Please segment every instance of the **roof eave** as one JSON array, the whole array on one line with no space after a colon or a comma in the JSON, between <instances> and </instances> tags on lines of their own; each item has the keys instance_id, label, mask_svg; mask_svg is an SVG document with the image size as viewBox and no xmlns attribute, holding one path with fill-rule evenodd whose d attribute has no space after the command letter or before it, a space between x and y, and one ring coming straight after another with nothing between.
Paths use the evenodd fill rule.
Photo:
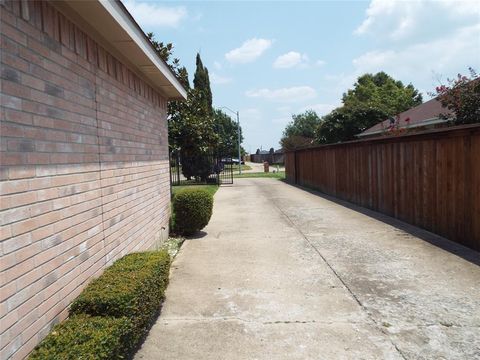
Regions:
<instances>
[{"instance_id":1,"label":"roof eave","mask_svg":"<svg viewBox=\"0 0 480 360\"><path fill-rule=\"evenodd\" d=\"M158 55L144 33L120 1L114 0L74 1L53 1L58 6L72 10L76 18L80 18L82 26L102 37L101 44L118 55L119 54L140 73L168 100L186 99L187 92L168 66Z\"/></svg>"},{"instance_id":2,"label":"roof eave","mask_svg":"<svg viewBox=\"0 0 480 360\"><path fill-rule=\"evenodd\" d=\"M445 123L451 119L443 119L436 117L435 118L427 119L419 123L409 125L405 126L401 126L400 128L413 128L425 126L433 125L441 123ZM379 134L385 132L386 130L384 129L380 129L382 130L378 130L369 132L363 132L359 134L355 135L358 137L362 137Z\"/></svg>"}]
</instances>

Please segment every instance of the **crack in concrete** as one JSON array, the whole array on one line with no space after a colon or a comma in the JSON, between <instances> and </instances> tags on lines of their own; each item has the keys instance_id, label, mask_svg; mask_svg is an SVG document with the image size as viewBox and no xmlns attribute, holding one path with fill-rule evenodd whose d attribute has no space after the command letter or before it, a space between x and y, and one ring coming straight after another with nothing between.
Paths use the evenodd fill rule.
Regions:
<instances>
[{"instance_id":1,"label":"crack in concrete","mask_svg":"<svg viewBox=\"0 0 480 360\"><path fill-rule=\"evenodd\" d=\"M395 342L391 339L390 335L377 321L372 315L371 313L350 288L342 278L333 267L327 260L320 251L310 240L296 224L290 217L278 204L277 198L271 198L271 202L277 210L291 225L302 237L315 251L317 253L334 275L343 285L360 307L367 315L368 319L370 319L379 331L385 335L389 340L392 345L403 359L407 360L407 358L403 352L399 348Z\"/></svg>"},{"instance_id":2,"label":"crack in concrete","mask_svg":"<svg viewBox=\"0 0 480 360\"><path fill-rule=\"evenodd\" d=\"M162 323L177 322L204 322L227 321L237 321L247 323L266 325L310 324L331 325L337 324L364 325L364 322L348 321L340 321L308 320L281 320L267 321L251 320L236 316L226 316L218 317L212 316L214 317L168 318L164 318ZM447 325L440 323L429 323L425 324L410 324L410 327L419 328L434 327L438 326L442 327L463 328L470 328L475 329L480 328L480 325L459 325L457 324ZM390 335L390 332L381 331L386 335ZM394 328L396 325L392 325L385 328ZM395 343L391 343L394 347Z\"/></svg>"},{"instance_id":3,"label":"crack in concrete","mask_svg":"<svg viewBox=\"0 0 480 360\"><path fill-rule=\"evenodd\" d=\"M187 318L166 318L162 319L163 323L176 322L204 322L227 321L237 321L247 323L266 325L291 324L314 324L312 323L323 325L346 324L356 325L360 326L365 324L363 322L347 321L334 321L312 320L283 320L267 321L251 320L236 316L225 316L221 317L209 317Z\"/></svg>"}]
</instances>

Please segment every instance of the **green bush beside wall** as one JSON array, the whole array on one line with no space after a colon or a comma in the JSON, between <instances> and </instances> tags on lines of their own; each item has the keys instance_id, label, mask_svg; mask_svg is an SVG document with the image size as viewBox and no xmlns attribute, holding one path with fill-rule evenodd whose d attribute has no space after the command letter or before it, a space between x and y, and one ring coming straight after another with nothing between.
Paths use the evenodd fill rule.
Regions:
<instances>
[{"instance_id":1,"label":"green bush beside wall","mask_svg":"<svg viewBox=\"0 0 480 360\"><path fill-rule=\"evenodd\" d=\"M51 332L31 354L29 359L34 360L72 360L81 359L85 360L96 359L123 359L128 355L129 351L130 343L129 339L132 334L132 326L130 321L126 318L98 317L91 317L87 315L79 315L71 317L62 323L55 326Z\"/></svg>"},{"instance_id":2,"label":"green bush beside wall","mask_svg":"<svg viewBox=\"0 0 480 360\"><path fill-rule=\"evenodd\" d=\"M168 278L170 263L170 257L166 251L158 251L156 252L134 253L127 255L116 262L105 271L103 275L91 282L80 295L71 305L70 314L88 314L94 316L128 317L132 321L138 340L147 333L150 325L157 315L164 297L164 291L168 283Z\"/></svg>"},{"instance_id":3,"label":"green bush beside wall","mask_svg":"<svg viewBox=\"0 0 480 360\"><path fill-rule=\"evenodd\" d=\"M205 227L208 223L211 217L213 208L213 195L206 190L197 188L195 189L185 189L176 193L173 199L173 223L175 233L182 235L191 235Z\"/></svg>"},{"instance_id":4,"label":"green bush beside wall","mask_svg":"<svg viewBox=\"0 0 480 360\"><path fill-rule=\"evenodd\" d=\"M164 292L168 284L170 257L166 250L134 253L125 256L106 269L103 274L88 285L72 304L70 310L70 318L55 328L31 355L31 359L120 359L130 356L147 333L151 325L157 316L164 298ZM45 353L50 357L42 357Z\"/></svg>"}]
</instances>

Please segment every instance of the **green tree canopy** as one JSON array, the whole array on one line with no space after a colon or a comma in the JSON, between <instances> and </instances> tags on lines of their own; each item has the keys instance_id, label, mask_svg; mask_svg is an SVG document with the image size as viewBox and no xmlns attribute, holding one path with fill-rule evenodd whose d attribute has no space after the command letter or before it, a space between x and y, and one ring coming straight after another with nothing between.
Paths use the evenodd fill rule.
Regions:
<instances>
[{"instance_id":1,"label":"green tree canopy","mask_svg":"<svg viewBox=\"0 0 480 360\"><path fill-rule=\"evenodd\" d=\"M322 118L321 122L316 130L315 140L319 143L332 143L352 140L356 139L356 135L364 131L374 125L390 117L407 110L422 103L422 95L410 84L406 86L400 81L395 80L384 72L380 72L376 74L365 74L359 77L353 88L344 93L342 100L343 105Z\"/></svg>"},{"instance_id":2,"label":"green tree canopy","mask_svg":"<svg viewBox=\"0 0 480 360\"><path fill-rule=\"evenodd\" d=\"M375 124L386 119L387 118L387 114L381 110L373 107L364 108L362 107L351 108L347 107L339 107L322 118L322 120L316 130L315 142L322 144L334 143L341 141L355 140L355 135L366 130Z\"/></svg>"},{"instance_id":3,"label":"green tree canopy","mask_svg":"<svg viewBox=\"0 0 480 360\"><path fill-rule=\"evenodd\" d=\"M180 61L177 57L172 59L173 55L173 44L160 42L156 40L154 34L151 32L147 33L147 37L155 50L161 59L163 60L176 76L180 82L186 89L190 88L188 77L188 73L185 67L180 66Z\"/></svg>"},{"instance_id":4,"label":"green tree canopy","mask_svg":"<svg viewBox=\"0 0 480 360\"><path fill-rule=\"evenodd\" d=\"M238 127L237 122L232 119L232 118L222 111L218 109L214 109L214 114L215 127L218 137L218 142L217 149L219 153L225 156L238 157ZM240 125L240 144L243 140L242 129ZM245 151L241 148L242 155Z\"/></svg>"},{"instance_id":5,"label":"green tree canopy","mask_svg":"<svg viewBox=\"0 0 480 360\"><path fill-rule=\"evenodd\" d=\"M203 93L204 95L203 101L205 101L205 107L210 112L207 114L212 115L213 113L213 109L212 104L213 100L210 85L208 69L204 66L199 53L197 53L196 60L196 71L194 75L193 83L195 89Z\"/></svg>"},{"instance_id":6,"label":"green tree canopy","mask_svg":"<svg viewBox=\"0 0 480 360\"><path fill-rule=\"evenodd\" d=\"M321 120L313 110L308 110L304 113L296 115L292 115L292 120L286 127L280 140L280 144L284 150L291 150L306 146L311 145L314 140L316 130L319 125Z\"/></svg>"},{"instance_id":7,"label":"green tree canopy","mask_svg":"<svg viewBox=\"0 0 480 360\"><path fill-rule=\"evenodd\" d=\"M350 109L361 108L365 109L369 108L373 108L383 112L389 116L392 116L422 103L422 95L410 84L406 86L400 81L395 80L384 72L380 72L376 74L365 74L359 77L354 85L353 89L349 89L342 97L343 106Z\"/></svg>"},{"instance_id":8,"label":"green tree canopy","mask_svg":"<svg viewBox=\"0 0 480 360\"><path fill-rule=\"evenodd\" d=\"M208 69L204 66L198 53L196 60L196 69L194 77L194 89L190 87L187 69L181 66L177 58L172 59L173 47L171 43L166 44L156 41L153 33L149 33L147 36L158 54L167 64L183 85L187 91L187 99L183 101L169 101L168 106L168 126L169 148L180 152L183 173L187 178L196 177L206 178L212 170L207 157L218 144L219 137L215 129L212 105L212 95L208 73Z\"/></svg>"}]
</instances>

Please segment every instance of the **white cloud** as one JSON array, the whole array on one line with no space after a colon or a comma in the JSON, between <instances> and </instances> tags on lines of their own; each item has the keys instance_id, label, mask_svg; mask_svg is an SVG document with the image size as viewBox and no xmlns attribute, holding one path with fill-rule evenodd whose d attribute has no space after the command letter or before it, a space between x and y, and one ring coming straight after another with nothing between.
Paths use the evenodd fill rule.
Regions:
<instances>
[{"instance_id":1,"label":"white cloud","mask_svg":"<svg viewBox=\"0 0 480 360\"><path fill-rule=\"evenodd\" d=\"M273 42L272 40L266 39L253 38L246 41L238 48L232 50L226 53L225 57L229 62L234 63L247 63L252 62L262 55L268 48L270 48Z\"/></svg>"},{"instance_id":2,"label":"white cloud","mask_svg":"<svg viewBox=\"0 0 480 360\"><path fill-rule=\"evenodd\" d=\"M294 51L289 52L279 56L273 63L273 67L277 69L283 69L297 67L305 68L309 67L313 65L318 66L322 66L327 63L322 60L317 60L312 64L307 54L302 54L298 52Z\"/></svg>"},{"instance_id":3,"label":"white cloud","mask_svg":"<svg viewBox=\"0 0 480 360\"><path fill-rule=\"evenodd\" d=\"M233 79L229 77L227 77L221 76L213 72L212 72L209 77L213 85L214 84L219 85L231 83Z\"/></svg>"},{"instance_id":4,"label":"white cloud","mask_svg":"<svg viewBox=\"0 0 480 360\"><path fill-rule=\"evenodd\" d=\"M215 69L220 70L223 68L222 64L220 62L216 61L215 60L213 64L215 68Z\"/></svg>"},{"instance_id":5,"label":"white cloud","mask_svg":"<svg viewBox=\"0 0 480 360\"><path fill-rule=\"evenodd\" d=\"M371 72L384 71L396 78L412 83L417 86L433 89L432 73L444 74L451 77L460 72L466 73L468 65L479 69L480 63L479 51L480 47L480 24L458 29L446 37L440 37L433 41L423 42L407 46L402 49L392 50L378 50L370 51L353 60L356 75Z\"/></svg>"},{"instance_id":6,"label":"white cloud","mask_svg":"<svg viewBox=\"0 0 480 360\"><path fill-rule=\"evenodd\" d=\"M300 54L299 52L291 51L287 53L279 56L274 62L272 67L279 69L290 68L304 64L305 65L308 63L309 59L307 55L305 54Z\"/></svg>"},{"instance_id":7,"label":"white cloud","mask_svg":"<svg viewBox=\"0 0 480 360\"><path fill-rule=\"evenodd\" d=\"M250 90L246 92L246 96L254 98L261 98L273 101L292 102L298 102L315 98L317 94L315 89L311 87L307 86L297 86L295 87L284 88L274 89L267 89L267 88L255 90Z\"/></svg>"},{"instance_id":8,"label":"white cloud","mask_svg":"<svg viewBox=\"0 0 480 360\"><path fill-rule=\"evenodd\" d=\"M178 27L181 22L187 18L188 14L186 8L183 6L177 6L169 7L152 3L133 0L127 0L123 3L134 18L140 25L148 27L158 26L163 27Z\"/></svg>"},{"instance_id":9,"label":"white cloud","mask_svg":"<svg viewBox=\"0 0 480 360\"><path fill-rule=\"evenodd\" d=\"M477 0L418 0L412 1L372 0L366 12L366 17L354 32L357 35L371 34L378 38L382 38L386 37L392 40L400 40L411 37L419 38L423 35L431 35L448 29L447 23L459 23L465 25L469 25L478 23L480 12L480 6Z\"/></svg>"}]
</instances>

